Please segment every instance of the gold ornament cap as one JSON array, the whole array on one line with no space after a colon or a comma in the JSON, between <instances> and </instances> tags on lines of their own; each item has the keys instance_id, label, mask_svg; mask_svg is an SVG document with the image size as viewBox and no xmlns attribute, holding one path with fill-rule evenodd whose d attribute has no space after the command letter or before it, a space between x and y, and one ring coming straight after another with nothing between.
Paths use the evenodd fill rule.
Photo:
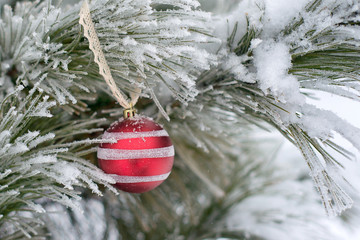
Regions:
<instances>
[{"instance_id":1,"label":"gold ornament cap","mask_svg":"<svg viewBox=\"0 0 360 240\"><path fill-rule=\"evenodd\" d=\"M135 116L136 110L137 109L133 108L132 104L130 104L130 108L124 109L123 111L123 115L124 119L131 118Z\"/></svg>"}]
</instances>

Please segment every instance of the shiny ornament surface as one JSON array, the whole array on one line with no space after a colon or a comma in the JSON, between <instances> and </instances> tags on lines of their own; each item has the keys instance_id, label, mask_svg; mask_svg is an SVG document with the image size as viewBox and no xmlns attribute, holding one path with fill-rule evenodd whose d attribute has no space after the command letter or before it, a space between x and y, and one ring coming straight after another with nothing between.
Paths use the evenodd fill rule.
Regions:
<instances>
[{"instance_id":1,"label":"shiny ornament surface","mask_svg":"<svg viewBox=\"0 0 360 240\"><path fill-rule=\"evenodd\" d=\"M151 119L143 116L129 117L131 118L121 119L113 124L104 132L103 139L113 139L117 143L104 143L99 146L97 154L100 168L106 173L111 174L116 181L115 187L126 192L137 193L142 193L153 189L162 183L169 175L173 166L174 154L174 148L167 132L158 124Z\"/></svg>"}]
</instances>

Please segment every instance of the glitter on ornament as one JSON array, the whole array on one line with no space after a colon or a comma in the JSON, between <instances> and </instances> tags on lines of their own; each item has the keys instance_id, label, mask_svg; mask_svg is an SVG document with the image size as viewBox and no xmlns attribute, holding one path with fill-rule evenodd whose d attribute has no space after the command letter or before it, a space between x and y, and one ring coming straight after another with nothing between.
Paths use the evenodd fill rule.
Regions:
<instances>
[{"instance_id":1,"label":"glitter on ornament","mask_svg":"<svg viewBox=\"0 0 360 240\"><path fill-rule=\"evenodd\" d=\"M123 118L113 124L104 132L103 139L113 139L117 141L116 143L103 143L99 146L97 154L100 168L106 173L110 174L116 181L115 187L126 192L137 193L142 193L153 189L162 183L169 175L173 166L174 154L174 148L167 132L158 124L151 119L147 117L137 115L133 117Z\"/></svg>"}]
</instances>

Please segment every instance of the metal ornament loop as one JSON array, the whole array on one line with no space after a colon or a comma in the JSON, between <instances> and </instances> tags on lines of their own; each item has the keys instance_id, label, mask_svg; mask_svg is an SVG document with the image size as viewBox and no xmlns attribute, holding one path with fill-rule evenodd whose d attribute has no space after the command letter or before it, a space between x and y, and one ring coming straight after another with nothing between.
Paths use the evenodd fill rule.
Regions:
<instances>
[{"instance_id":1,"label":"metal ornament loop","mask_svg":"<svg viewBox=\"0 0 360 240\"><path fill-rule=\"evenodd\" d=\"M132 104L130 104L130 108L127 108L123 110L123 115L124 119L131 118L135 116L136 111L135 107L134 109Z\"/></svg>"}]
</instances>

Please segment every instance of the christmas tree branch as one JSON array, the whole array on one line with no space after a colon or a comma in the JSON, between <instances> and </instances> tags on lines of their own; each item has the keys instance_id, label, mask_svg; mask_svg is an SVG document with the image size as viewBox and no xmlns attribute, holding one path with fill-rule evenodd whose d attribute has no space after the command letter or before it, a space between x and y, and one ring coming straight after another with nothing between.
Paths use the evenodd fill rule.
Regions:
<instances>
[{"instance_id":1,"label":"christmas tree branch","mask_svg":"<svg viewBox=\"0 0 360 240\"><path fill-rule=\"evenodd\" d=\"M48 101L48 96L42 94L37 86L29 90L20 85L15 92L2 100L1 105L2 120L0 126L1 144L0 148L1 162L0 170L1 174L0 181L0 220L1 238L14 238L18 235L29 237L38 234L37 228L45 223L36 218L37 214L46 213L40 202L46 198L73 208L79 207L75 201L80 199L78 191L74 191L75 186L87 187L97 194L102 195L97 185L101 183L111 189L112 179L104 174L92 164L81 157L77 157L73 154L90 147L96 141L90 140L83 141L82 146L75 145L77 136L81 138L81 134L102 131L101 128L85 130L95 124L102 123L102 119L86 121L71 121L64 119L64 114L51 118L50 108L54 107L55 101ZM72 130L80 127L84 130L76 133ZM68 125L67 127L57 128L63 124ZM50 122L55 125L49 127ZM73 134L68 135L69 131Z\"/></svg>"}]
</instances>

